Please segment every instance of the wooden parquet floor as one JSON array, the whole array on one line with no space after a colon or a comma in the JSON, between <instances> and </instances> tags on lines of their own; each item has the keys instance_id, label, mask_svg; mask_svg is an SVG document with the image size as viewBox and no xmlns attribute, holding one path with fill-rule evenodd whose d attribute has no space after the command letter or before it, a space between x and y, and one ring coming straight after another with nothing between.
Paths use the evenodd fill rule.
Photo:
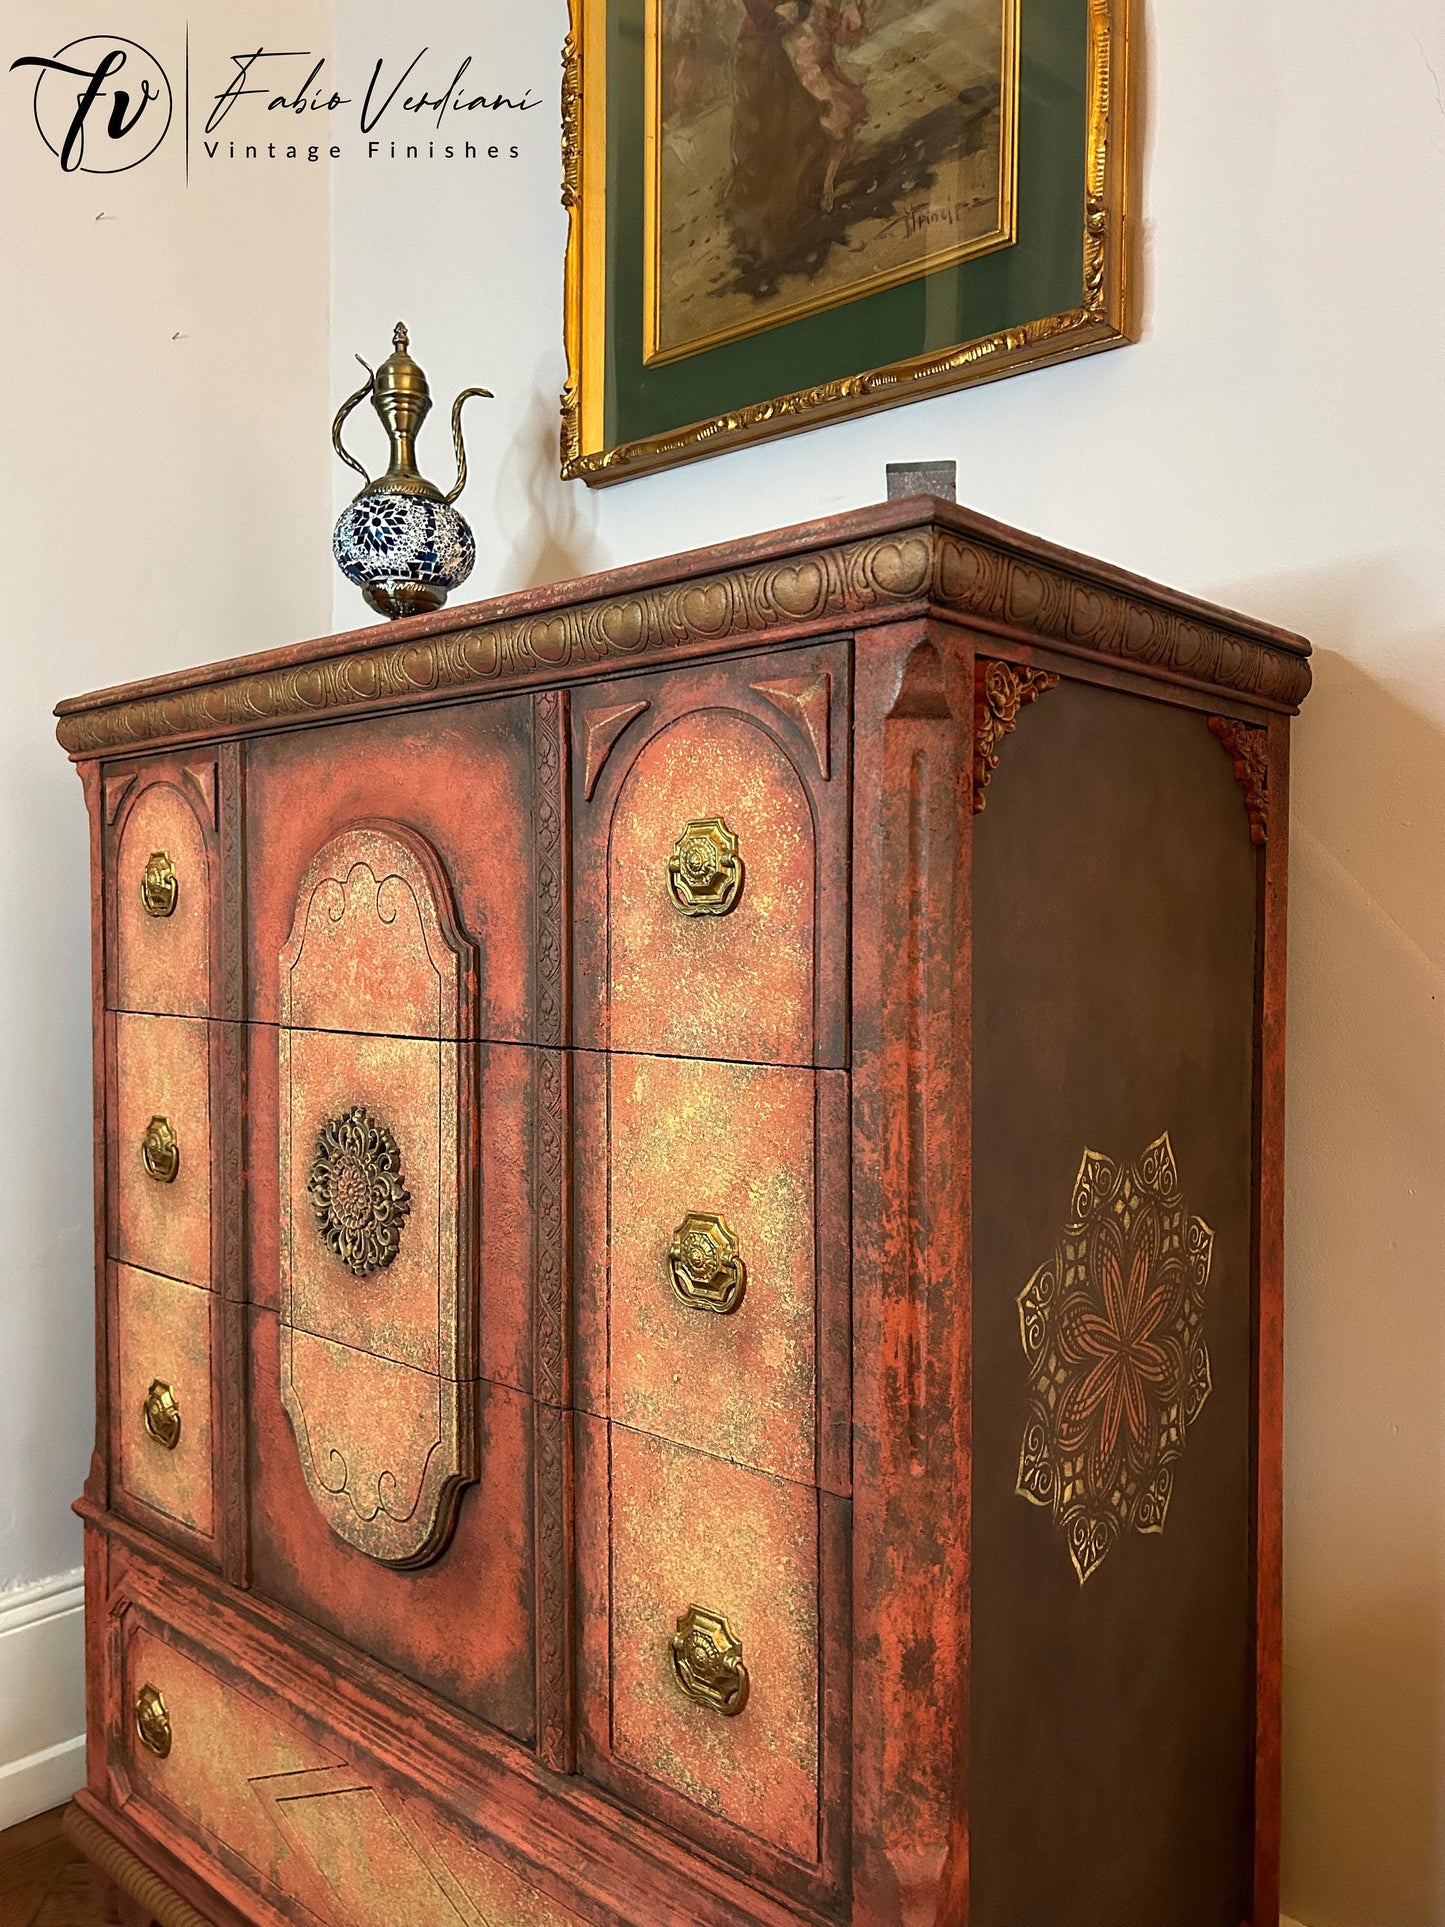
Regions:
<instances>
[{"instance_id":1,"label":"wooden parquet floor","mask_svg":"<svg viewBox=\"0 0 1445 1927\"><path fill-rule=\"evenodd\" d=\"M0 1832L0 1927L106 1927L107 1917L97 1881L90 1867L65 1838L61 1826L62 1808Z\"/></svg>"}]
</instances>

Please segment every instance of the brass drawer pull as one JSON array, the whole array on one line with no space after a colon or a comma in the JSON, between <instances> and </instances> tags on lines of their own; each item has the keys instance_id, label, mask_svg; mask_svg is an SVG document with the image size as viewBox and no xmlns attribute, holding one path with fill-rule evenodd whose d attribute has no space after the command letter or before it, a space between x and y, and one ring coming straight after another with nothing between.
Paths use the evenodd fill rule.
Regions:
<instances>
[{"instance_id":1,"label":"brass drawer pull","mask_svg":"<svg viewBox=\"0 0 1445 1927\"><path fill-rule=\"evenodd\" d=\"M743 1658L743 1647L724 1616L695 1604L677 1621L677 1629L670 1646L674 1676L685 1695L696 1703L731 1718L742 1713L748 1701L751 1680Z\"/></svg>"},{"instance_id":2,"label":"brass drawer pull","mask_svg":"<svg viewBox=\"0 0 1445 1927\"><path fill-rule=\"evenodd\" d=\"M169 1715L163 1695L157 1687L147 1684L138 1693L135 1709L135 1723L138 1736L142 1744L159 1759L167 1759L172 1749L172 1730Z\"/></svg>"},{"instance_id":3,"label":"brass drawer pull","mask_svg":"<svg viewBox=\"0 0 1445 1927\"><path fill-rule=\"evenodd\" d=\"M178 1175L180 1160L178 1141L167 1117L154 1115L141 1141L141 1156L146 1173L153 1181L163 1184L173 1183Z\"/></svg>"},{"instance_id":4,"label":"brass drawer pull","mask_svg":"<svg viewBox=\"0 0 1445 1927\"><path fill-rule=\"evenodd\" d=\"M673 903L682 914L689 917L726 916L736 907L743 889L744 869L738 839L721 817L689 821L678 838L668 862L668 886Z\"/></svg>"},{"instance_id":5,"label":"brass drawer pull","mask_svg":"<svg viewBox=\"0 0 1445 1927\"><path fill-rule=\"evenodd\" d=\"M170 918L177 906L179 889L177 875L168 853L159 850L151 855L145 867L141 883L141 895L144 908L148 916L158 919Z\"/></svg>"},{"instance_id":6,"label":"brass drawer pull","mask_svg":"<svg viewBox=\"0 0 1445 1927\"><path fill-rule=\"evenodd\" d=\"M145 1429L149 1437L168 1451L176 1451L181 1435L181 1415L171 1387L163 1381L157 1380L152 1382L144 1402L143 1413Z\"/></svg>"},{"instance_id":7,"label":"brass drawer pull","mask_svg":"<svg viewBox=\"0 0 1445 1927\"><path fill-rule=\"evenodd\" d=\"M737 1238L721 1215L690 1212L674 1234L667 1259L674 1293L684 1305L724 1316L736 1312L745 1298L747 1275Z\"/></svg>"}]
</instances>

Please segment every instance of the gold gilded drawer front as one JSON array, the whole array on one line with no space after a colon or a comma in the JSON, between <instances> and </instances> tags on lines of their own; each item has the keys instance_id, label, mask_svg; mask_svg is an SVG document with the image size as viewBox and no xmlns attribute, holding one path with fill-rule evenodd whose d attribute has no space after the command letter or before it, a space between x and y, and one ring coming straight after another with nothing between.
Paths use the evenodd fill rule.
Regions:
<instances>
[{"instance_id":1,"label":"gold gilded drawer front","mask_svg":"<svg viewBox=\"0 0 1445 1927\"><path fill-rule=\"evenodd\" d=\"M582 1927L576 1918L484 1851L479 1841L417 1800L403 1797L364 1768L345 1763L347 1747L313 1742L292 1720L279 1717L244 1683L222 1678L142 1627L128 1641L125 1675L129 1770L149 1798L166 1804L316 1916L356 1927L477 1927L488 1922L514 1927ZM147 1689L161 1697L171 1750L160 1759L139 1738L134 1718L137 1702Z\"/></svg>"},{"instance_id":2,"label":"gold gilded drawer front","mask_svg":"<svg viewBox=\"0 0 1445 1927\"><path fill-rule=\"evenodd\" d=\"M213 1294L191 1285L124 1266L115 1270L118 1332L118 1437L122 1485L130 1495L178 1523L207 1536L213 1533L212 1413Z\"/></svg>"},{"instance_id":3,"label":"gold gilded drawer front","mask_svg":"<svg viewBox=\"0 0 1445 1927\"><path fill-rule=\"evenodd\" d=\"M808 795L793 765L761 726L735 710L699 709L670 724L642 747L620 789L611 827L608 913L610 1046L697 1057L806 1064L814 1058L814 1017L816 837ZM697 890L684 890L690 864L705 840L715 849L716 876L697 858Z\"/></svg>"},{"instance_id":4,"label":"gold gilded drawer front","mask_svg":"<svg viewBox=\"0 0 1445 1927\"><path fill-rule=\"evenodd\" d=\"M582 1927L576 1919L418 1806L390 1805L376 1788L356 1785L357 1774L340 1768L331 1775L309 1775L276 1790L277 1817L300 1854L307 1856L324 1877L336 1916L354 1927L487 1927Z\"/></svg>"},{"instance_id":5,"label":"gold gilded drawer front","mask_svg":"<svg viewBox=\"0 0 1445 1927\"><path fill-rule=\"evenodd\" d=\"M817 1493L615 1426L611 1432L611 1658L612 1750L618 1759L708 1811L804 1862L817 1861L819 1833L819 1689L818 1502ZM694 1701L680 1687L672 1653L680 1621L695 1607L726 1620L749 1676L746 1704L736 1718Z\"/></svg>"},{"instance_id":6,"label":"gold gilded drawer front","mask_svg":"<svg viewBox=\"0 0 1445 1927\"><path fill-rule=\"evenodd\" d=\"M208 1288L212 1285L211 1224L210 1022L203 1020L121 1014L114 1018L115 1099L110 1148L114 1205L113 1256L124 1263Z\"/></svg>"},{"instance_id":7,"label":"gold gilded drawer front","mask_svg":"<svg viewBox=\"0 0 1445 1927\"><path fill-rule=\"evenodd\" d=\"M810 1071L620 1055L609 1060L610 1208L608 1321L611 1416L620 1422L806 1484L815 1479L815 1074ZM694 1243L700 1259L685 1262ZM674 1278L674 1251L682 1261Z\"/></svg>"},{"instance_id":8,"label":"gold gilded drawer front","mask_svg":"<svg viewBox=\"0 0 1445 1927\"><path fill-rule=\"evenodd\" d=\"M470 1375L459 1355L457 1216L458 1046L405 1039L282 1030L280 1037L282 1279L289 1320L296 1328L428 1372L455 1378ZM374 1195L351 1196L364 1186Z\"/></svg>"},{"instance_id":9,"label":"gold gilded drawer front","mask_svg":"<svg viewBox=\"0 0 1445 1927\"><path fill-rule=\"evenodd\" d=\"M119 1008L131 1011L201 1017L211 1012L211 948L208 856L203 832L192 801L176 787L162 781L146 788L131 806L122 826L113 860L115 900L116 992Z\"/></svg>"},{"instance_id":10,"label":"gold gilded drawer front","mask_svg":"<svg viewBox=\"0 0 1445 1927\"><path fill-rule=\"evenodd\" d=\"M176 1809L195 1826L236 1853L260 1874L282 1886L293 1872L295 1857L263 1799L252 1789L273 1779L333 1766L336 1756L317 1748L299 1732L279 1723L250 1696L139 1626L127 1639L122 1707L128 1773L147 1793ZM144 1694L150 1744L141 1738L137 1718ZM153 1748L169 1745L162 1758Z\"/></svg>"}]
</instances>

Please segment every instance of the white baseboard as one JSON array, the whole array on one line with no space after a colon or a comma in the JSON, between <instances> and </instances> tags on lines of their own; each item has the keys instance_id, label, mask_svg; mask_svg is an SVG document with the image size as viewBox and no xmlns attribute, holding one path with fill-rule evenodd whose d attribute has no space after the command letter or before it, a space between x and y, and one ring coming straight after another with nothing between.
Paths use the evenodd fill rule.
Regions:
<instances>
[{"instance_id":1,"label":"white baseboard","mask_svg":"<svg viewBox=\"0 0 1445 1927\"><path fill-rule=\"evenodd\" d=\"M83 1576L78 1570L0 1596L0 1830L63 1803L85 1782Z\"/></svg>"}]
</instances>

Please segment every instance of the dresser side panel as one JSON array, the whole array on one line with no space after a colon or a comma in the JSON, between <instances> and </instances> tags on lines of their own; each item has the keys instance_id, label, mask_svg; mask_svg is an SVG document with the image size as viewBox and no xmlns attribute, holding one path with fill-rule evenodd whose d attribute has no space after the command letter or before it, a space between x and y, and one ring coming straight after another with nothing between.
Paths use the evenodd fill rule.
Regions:
<instances>
[{"instance_id":1,"label":"dresser side panel","mask_svg":"<svg viewBox=\"0 0 1445 1927\"><path fill-rule=\"evenodd\" d=\"M1258 873L1244 802L1227 758L1199 715L1065 679L1022 712L1004 741L975 836L974 1462L971 1927L1080 1927L1103 1918L1133 1927L1167 1916L1178 1927L1236 1927L1250 1915L1253 1644L1251 1460L1254 1387L1253 1102Z\"/></svg>"}]
</instances>

